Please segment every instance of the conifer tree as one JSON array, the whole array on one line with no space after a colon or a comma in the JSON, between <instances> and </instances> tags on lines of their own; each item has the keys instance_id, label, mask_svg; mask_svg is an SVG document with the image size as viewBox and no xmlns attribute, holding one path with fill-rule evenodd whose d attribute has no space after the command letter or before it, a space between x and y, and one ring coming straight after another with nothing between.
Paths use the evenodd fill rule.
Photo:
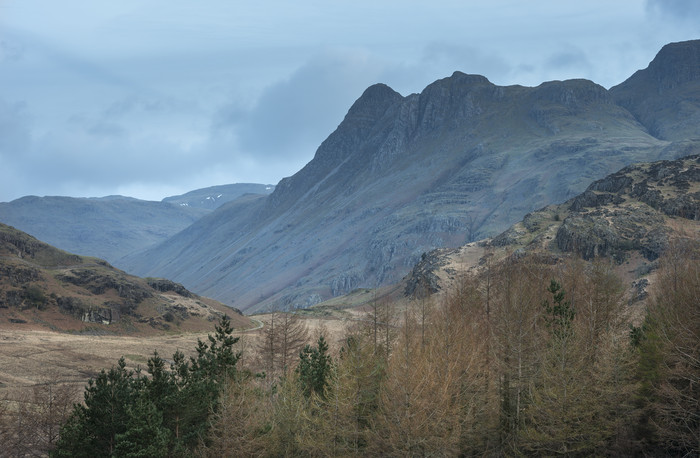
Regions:
<instances>
[{"instance_id":1,"label":"conifer tree","mask_svg":"<svg viewBox=\"0 0 700 458\"><path fill-rule=\"evenodd\" d=\"M118 364L107 372L103 370L96 378L89 381L84 394L84 404L76 404L70 417L61 430L61 435L54 456L156 456L160 453L174 455L186 454L207 440L210 415L217 410L218 399L223 386L235 377L239 353L232 351L239 338L231 336L233 330L227 317L223 317L215 328L215 334L208 337L208 344L198 340L196 355L187 361L182 352L176 351L169 371L165 367L165 363L156 352L148 362L149 377L127 369L123 356Z\"/></svg>"},{"instance_id":2,"label":"conifer tree","mask_svg":"<svg viewBox=\"0 0 700 458\"><path fill-rule=\"evenodd\" d=\"M300 351L300 362L296 369L303 394L308 397L314 393L324 398L325 389L329 385L332 368L332 360L328 352L328 346L323 336L320 336L315 347L307 345Z\"/></svg>"},{"instance_id":3,"label":"conifer tree","mask_svg":"<svg viewBox=\"0 0 700 458\"><path fill-rule=\"evenodd\" d=\"M128 409L137 395L137 383L133 371L127 370L125 360L121 357L116 367L112 367L109 371L102 370L96 378L89 381L84 394L84 405L76 403L73 413L64 427L55 452L56 456L88 457L101 456L109 456L114 453L117 435L126 433L129 416Z\"/></svg>"},{"instance_id":4,"label":"conifer tree","mask_svg":"<svg viewBox=\"0 0 700 458\"><path fill-rule=\"evenodd\" d=\"M162 414L148 398L145 392L141 392L133 404L127 407L128 418L125 432L116 435L115 442L114 455L121 457L132 457L155 458L168 456L168 446L171 440L171 432L163 426Z\"/></svg>"}]
</instances>

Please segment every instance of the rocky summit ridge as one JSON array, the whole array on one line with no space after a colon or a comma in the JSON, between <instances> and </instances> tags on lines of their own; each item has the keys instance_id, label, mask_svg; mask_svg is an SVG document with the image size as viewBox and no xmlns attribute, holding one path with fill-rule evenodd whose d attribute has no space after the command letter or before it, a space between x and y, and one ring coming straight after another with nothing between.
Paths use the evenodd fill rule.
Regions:
<instances>
[{"instance_id":1,"label":"rocky summit ridge","mask_svg":"<svg viewBox=\"0 0 700 458\"><path fill-rule=\"evenodd\" d=\"M615 102L629 110L645 127L655 137L666 140L700 139L700 64L700 47L697 40L665 45L646 69L640 70L624 82L610 89Z\"/></svg>"},{"instance_id":2,"label":"rocky summit ridge","mask_svg":"<svg viewBox=\"0 0 700 458\"><path fill-rule=\"evenodd\" d=\"M671 159L700 152L696 119L700 114L698 77L700 40L666 45L647 68L610 90L587 80L552 81L533 87L495 85L484 77L457 72L428 86L421 93L403 96L382 83L369 87L351 107L342 123L319 147L312 161L293 176L283 179L269 196L252 196L225 204L174 236L136 256L123 259L122 266L139 274L164 276L246 311L301 307L359 288L398 282L426 252L438 247L455 247L499 233L535 209L577 196L591 183L631 163ZM682 118L679 123L676 109L682 109Z\"/></svg>"}]
</instances>

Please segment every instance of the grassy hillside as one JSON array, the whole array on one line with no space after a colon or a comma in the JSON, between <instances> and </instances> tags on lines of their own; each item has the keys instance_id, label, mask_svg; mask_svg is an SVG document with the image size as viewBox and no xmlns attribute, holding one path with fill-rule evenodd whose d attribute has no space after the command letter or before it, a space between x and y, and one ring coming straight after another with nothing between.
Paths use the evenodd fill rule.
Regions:
<instances>
[{"instance_id":1,"label":"grassy hillside","mask_svg":"<svg viewBox=\"0 0 700 458\"><path fill-rule=\"evenodd\" d=\"M0 224L0 327L48 328L54 330L113 334L132 333L149 333L167 331L189 331L209 329L212 322L225 313L233 316L234 326L244 328L249 326L249 320L220 303L192 294L180 285L163 279L141 279L114 268L103 260L75 255L55 248L7 225Z\"/></svg>"}]
</instances>

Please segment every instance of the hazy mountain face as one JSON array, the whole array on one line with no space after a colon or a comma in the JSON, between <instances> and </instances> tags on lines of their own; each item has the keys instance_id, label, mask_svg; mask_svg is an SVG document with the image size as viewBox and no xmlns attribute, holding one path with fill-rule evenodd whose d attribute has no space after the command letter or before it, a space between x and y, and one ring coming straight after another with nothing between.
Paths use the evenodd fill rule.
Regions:
<instances>
[{"instance_id":1,"label":"hazy mountain face","mask_svg":"<svg viewBox=\"0 0 700 458\"><path fill-rule=\"evenodd\" d=\"M648 67L610 91L585 79L546 83L534 88L517 86L499 87L480 76L458 73L430 85L421 93L404 97L384 85L372 86L356 101L337 130L322 143L312 161L292 177L282 180L269 197L251 198L226 204L162 244L124 262L137 273L170 277L203 294L210 295L246 311L303 306L361 287L395 282L411 269L422 253L436 247L453 246L499 233L531 210L576 196L594 181L631 163L677 157L699 151L697 136L698 89L699 41L666 46ZM682 108L688 123L679 127L676 110Z\"/></svg>"},{"instance_id":2,"label":"hazy mountain face","mask_svg":"<svg viewBox=\"0 0 700 458\"><path fill-rule=\"evenodd\" d=\"M169 203L144 201L120 196L94 199L63 197L44 197L28 196L6 203L0 203L0 221L28 233L41 240L65 250L80 254L99 257L115 264L123 255L140 250L166 239L188 226L209 211L201 208L177 206Z\"/></svg>"},{"instance_id":3,"label":"hazy mountain face","mask_svg":"<svg viewBox=\"0 0 700 458\"><path fill-rule=\"evenodd\" d=\"M230 184L195 190L179 196L166 197L162 202L145 201L122 196L111 196L100 198L45 197L27 196L8 203L0 203L0 221L13 226L55 246L73 252L102 258L118 265L121 258L163 241L185 228L204 215L224 204L247 194L270 194L274 189L273 185L251 184Z\"/></svg>"}]
</instances>

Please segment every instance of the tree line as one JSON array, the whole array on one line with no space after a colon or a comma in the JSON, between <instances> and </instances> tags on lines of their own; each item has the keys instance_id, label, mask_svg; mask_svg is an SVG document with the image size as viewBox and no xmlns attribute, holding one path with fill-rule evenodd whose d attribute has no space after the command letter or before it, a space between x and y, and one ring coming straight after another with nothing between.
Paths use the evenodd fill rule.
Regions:
<instances>
[{"instance_id":1,"label":"tree line","mask_svg":"<svg viewBox=\"0 0 700 458\"><path fill-rule=\"evenodd\" d=\"M487 259L478 274L466 276L439 300L423 296L405 306L376 299L367 309L366 317L340 336L318 335L313 341L297 315L275 313L262 331L254 358L241 359L228 321L221 321L207 343L199 342L195 356L188 359L176 352L169 366L155 353L144 374L126 368L123 360L88 383L83 401L62 418L60 433L51 445L52 456L518 456L697 456L700 452L700 255L696 242L673 244L660 261L644 316L635 316L615 266L601 260L590 263L575 259L553 264L530 256L513 256L498 264Z\"/></svg>"}]
</instances>

